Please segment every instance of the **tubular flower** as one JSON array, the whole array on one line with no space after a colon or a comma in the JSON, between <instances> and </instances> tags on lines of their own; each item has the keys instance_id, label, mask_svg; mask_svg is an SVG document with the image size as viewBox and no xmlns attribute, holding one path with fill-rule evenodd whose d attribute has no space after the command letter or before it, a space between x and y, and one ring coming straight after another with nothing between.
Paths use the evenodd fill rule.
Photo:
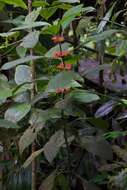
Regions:
<instances>
[{"instance_id":1,"label":"tubular flower","mask_svg":"<svg viewBox=\"0 0 127 190\"><path fill-rule=\"evenodd\" d=\"M70 51L65 50L65 51L60 52L62 51L56 51L53 55L54 58L62 58L67 56L70 55Z\"/></svg>"},{"instance_id":2,"label":"tubular flower","mask_svg":"<svg viewBox=\"0 0 127 190\"><path fill-rule=\"evenodd\" d=\"M57 95L58 94L68 93L70 90L70 88L57 88L56 91Z\"/></svg>"},{"instance_id":3,"label":"tubular flower","mask_svg":"<svg viewBox=\"0 0 127 190\"><path fill-rule=\"evenodd\" d=\"M65 69L68 70L72 70L72 64L66 63L65 64Z\"/></svg>"},{"instance_id":4,"label":"tubular flower","mask_svg":"<svg viewBox=\"0 0 127 190\"><path fill-rule=\"evenodd\" d=\"M52 37L52 41L55 43L60 43L64 41L64 37L60 35L57 35Z\"/></svg>"},{"instance_id":5,"label":"tubular flower","mask_svg":"<svg viewBox=\"0 0 127 190\"><path fill-rule=\"evenodd\" d=\"M57 68L61 70L64 70L64 64L62 63L58 65L57 64Z\"/></svg>"},{"instance_id":6,"label":"tubular flower","mask_svg":"<svg viewBox=\"0 0 127 190\"><path fill-rule=\"evenodd\" d=\"M72 65L68 63L64 63L66 64L62 63L58 65L57 64L57 68L61 70L69 70L67 71L72 70Z\"/></svg>"}]
</instances>

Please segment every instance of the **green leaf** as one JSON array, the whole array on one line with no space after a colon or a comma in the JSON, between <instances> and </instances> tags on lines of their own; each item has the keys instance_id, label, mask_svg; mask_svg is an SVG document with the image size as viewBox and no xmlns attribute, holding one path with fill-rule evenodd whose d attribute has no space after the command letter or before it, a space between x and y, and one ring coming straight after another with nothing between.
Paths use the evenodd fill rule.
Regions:
<instances>
[{"instance_id":1,"label":"green leaf","mask_svg":"<svg viewBox=\"0 0 127 190\"><path fill-rule=\"evenodd\" d=\"M12 90L10 89L6 89L2 90L1 88L0 93L0 101L5 100L7 98L12 96Z\"/></svg>"},{"instance_id":2,"label":"green leaf","mask_svg":"<svg viewBox=\"0 0 127 190\"><path fill-rule=\"evenodd\" d=\"M82 145L86 150L94 155L98 156L103 159L106 160L112 160L113 158L113 154L110 144L102 137L98 135L99 136L81 136L81 143Z\"/></svg>"},{"instance_id":3,"label":"green leaf","mask_svg":"<svg viewBox=\"0 0 127 190\"><path fill-rule=\"evenodd\" d=\"M90 91L82 90L75 90L73 91L69 94L72 99L72 100L82 103L90 103L94 101L96 101L100 99L98 95L88 92Z\"/></svg>"},{"instance_id":4,"label":"green leaf","mask_svg":"<svg viewBox=\"0 0 127 190\"><path fill-rule=\"evenodd\" d=\"M42 17L46 20L47 20L56 12L57 8L58 7L51 7L47 8L43 8L40 14L41 14Z\"/></svg>"},{"instance_id":5,"label":"green leaf","mask_svg":"<svg viewBox=\"0 0 127 190\"><path fill-rule=\"evenodd\" d=\"M66 3L80 3L80 0L59 0L59 2Z\"/></svg>"},{"instance_id":6,"label":"green leaf","mask_svg":"<svg viewBox=\"0 0 127 190\"><path fill-rule=\"evenodd\" d=\"M19 44L25 48L34 48L38 42L39 40L39 31L32 31L34 32L30 32L27 36L24 37L22 42L23 43Z\"/></svg>"},{"instance_id":7,"label":"green leaf","mask_svg":"<svg viewBox=\"0 0 127 190\"><path fill-rule=\"evenodd\" d=\"M112 29L105 31L100 33L96 35L94 35L92 36L87 38L88 43L89 41L93 41L97 42L102 41L108 38L112 37L112 35L116 33L117 31L118 33L118 30Z\"/></svg>"},{"instance_id":8,"label":"green leaf","mask_svg":"<svg viewBox=\"0 0 127 190\"><path fill-rule=\"evenodd\" d=\"M12 5L23 8L23 9L27 9L27 7L23 0L0 0L0 2L6 3Z\"/></svg>"},{"instance_id":9,"label":"green leaf","mask_svg":"<svg viewBox=\"0 0 127 190\"><path fill-rule=\"evenodd\" d=\"M56 51L60 51L60 46L58 45L55 46L48 51L45 55L47 57L53 57L53 55ZM70 45L71 44L64 42L66 43L62 43L61 45L61 47L63 51L68 49Z\"/></svg>"},{"instance_id":10,"label":"green leaf","mask_svg":"<svg viewBox=\"0 0 127 190\"><path fill-rule=\"evenodd\" d=\"M7 111L5 113L5 119L9 121L11 121L15 123L19 121L26 116L29 111L30 111L31 107L31 105L29 104L24 103L20 104L16 104L7 109Z\"/></svg>"},{"instance_id":11,"label":"green leaf","mask_svg":"<svg viewBox=\"0 0 127 190\"><path fill-rule=\"evenodd\" d=\"M64 29L74 20L76 16L79 16L82 10L83 5L79 5L75 6L66 11L63 16L61 22L62 28Z\"/></svg>"},{"instance_id":12,"label":"green leaf","mask_svg":"<svg viewBox=\"0 0 127 190\"><path fill-rule=\"evenodd\" d=\"M49 25L51 25L49 23L45 22L37 21L39 22L24 23L26 22L22 23L23 24L15 28L11 29L11 31L24 30L33 28L38 27Z\"/></svg>"},{"instance_id":13,"label":"green leaf","mask_svg":"<svg viewBox=\"0 0 127 190\"><path fill-rule=\"evenodd\" d=\"M23 166L23 168L27 168L31 163L34 159L35 161L35 158L39 156L43 151L43 148L39 150L32 153L24 163Z\"/></svg>"},{"instance_id":14,"label":"green leaf","mask_svg":"<svg viewBox=\"0 0 127 190\"><path fill-rule=\"evenodd\" d=\"M59 88L66 88L77 87L81 87L81 86L77 81L83 82L83 80L81 76L76 73L72 71L64 71L59 73L51 79L48 84L46 91L49 92L57 92L55 91Z\"/></svg>"},{"instance_id":15,"label":"green leaf","mask_svg":"<svg viewBox=\"0 0 127 190\"><path fill-rule=\"evenodd\" d=\"M17 129L20 127L18 125L10 121L2 119L0 119L0 128L5 128L10 129L8 128Z\"/></svg>"},{"instance_id":16,"label":"green leaf","mask_svg":"<svg viewBox=\"0 0 127 190\"><path fill-rule=\"evenodd\" d=\"M41 7L40 7L36 9L35 9L30 13L27 15L25 19L25 23L31 23L32 22L33 23L38 17L40 13L41 9Z\"/></svg>"},{"instance_id":17,"label":"green leaf","mask_svg":"<svg viewBox=\"0 0 127 190\"><path fill-rule=\"evenodd\" d=\"M29 66L25 65L19 65L16 67L15 76L15 80L16 84L20 85L27 82L30 83L32 82L32 75L31 68ZM26 89L31 89L32 88L32 84L26 84L22 87Z\"/></svg>"},{"instance_id":18,"label":"green leaf","mask_svg":"<svg viewBox=\"0 0 127 190\"><path fill-rule=\"evenodd\" d=\"M0 70L7 70L12 68L20 64L32 61L33 60L44 58L41 56L28 56L23 58L22 58L12 61L6 63L2 66Z\"/></svg>"},{"instance_id":19,"label":"green leaf","mask_svg":"<svg viewBox=\"0 0 127 190\"><path fill-rule=\"evenodd\" d=\"M12 90L11 90L9 85L8 80L5 75L0 74L0 90L1 88L0 93L0 103L1 103L5 102L7 98L12 96Z\"/></svg>"},{"instance_id":20,"label":"green leaf","mask_svg":"<svg viewBox=\"0 0 127 190\"><path fill-rule=\"evenodd\" d=\"M34 6L32 7L44 7L50 5L45 1L35 0L37 1L34 1L32 5Z\"/></svg>"},{"instance_id":21,"label":"green leaf","mask_svg":"<svg viewBox=\"0 0 127 190\"><path fill-rule=\"evenodd\" d=\"M22 58L25 57L27 49L21 46L17 46L16 49L17 54Z\"/></svg>"},{"instance_id":22,"label":"green leaf","mask_svg":"<svg viewBox=\"0 0 127 190\"><path fill-rule=\"evenodd\" d=\"M55 171L51 173L42 183L39 188L39 190L52 190L54 185L54 183L56 176L56 171Z\"/></svg>"},{"instance_id":23,"label":"green leaf","mask_svg":"<svg viewBox=\"0 0 127 190\"><path fill-rule=\"evenodd\" d=\"M65 143L64 134L63 130L58 130L60 131L55 132L55 134L51 136L50 140L46 143L44 147L43 146L45 156L48 161L49 162L51 163L53 161L57 154L61 146Z\"/></svg>"},{"instance_id":24,"label":"green leaf","mask_svg":"<svg viewBox=\"0 0 127 190\"><path fill-rule=\"evenodd\" d=\"M21 155L25 149L30 145L33 143L37 136L36 128L32 127L29 127L29 129L28 127L20 138L19 143L19 149Z\"/></svg>"},{"instance_id":25,"label":"green leaf","mask_svg":"<svg viewBox=\"0 0 127 190\"><path fill-rule=\"evenodd\" d=\"M5 33L0 33L0 37L6 38L15 36L17 32L9 32Z\"/></svg>"},{"instance_id":26,"label":"green leaf","mask_svg":"<svg viewBox=\"0 0 127 190\"><path fill-rule=\"evenodd\" d=\"M111 16L113 10L116 3L113 4L113 5L106 14L100 23L97 29L98 34L99 33L102 32L105 26L109 20Z\"/></svg>"}]
</instances>

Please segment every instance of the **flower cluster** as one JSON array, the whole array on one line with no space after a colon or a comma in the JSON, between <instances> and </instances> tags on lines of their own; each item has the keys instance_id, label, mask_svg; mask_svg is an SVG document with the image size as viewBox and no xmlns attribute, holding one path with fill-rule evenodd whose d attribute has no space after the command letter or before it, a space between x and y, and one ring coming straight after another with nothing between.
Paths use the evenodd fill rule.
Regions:
<instances>
[{"instance_id":1,"label":"flower cluster","mask_svg":"<svg viewBox=\"0 0 127 190\"><path fill-rule=\"evenodd\" d=\"M61 70L69 70L67 71L72 70L72 64L66 63L59 63L61 64L57 65L57 68Z\"/></svg>"},{"instance_id":2,"label":"flower cluster","mask_svg":"<svg viewBox=\"0 0 127 190\"><path fill-rule=\"evenodd\" d=\"M66 50L62 50L54 52L53 57L56 58L63 58L69 56L71 54L70 51ZM72 70L72 64L66 63L62 62L64 63L59 63L61 64L57 65L57 69L64 70L68 70L66 71ZM62 44L60 43L64 41L64 37L61 35L57 35L52 37L52 41L55 43ZM70 90L70 88L57 88L56 91L57 94L64 94L69 92Z\"/></svg>"},{"instance_id":3,"label":"flower cluster","mask_svg":"<svg viewBox=\"0 0 127 190\"><path fill-rule=\"evenodd\" d=\"M60 35L57 35L52 37L52 41L55 43L60 43L64 41L64 37Z\"/></svg>"},{"instance_id":4,"label":"flower cluster","mask_svg":"<svg viewBox=\"0 0 127 190\"><path fill-rule=\"evenodd\" d=\"M61 94L66 93L70 91L70 88L57 88L56 92L57 94Z\"/></svg>"},{"instance_id":5,"label":"flower cluster","mask_svg":"<svg viewBox=\"0 0 127 190\"><path fill-rule=\"evenodd\" d=\"M70 55L70 51L64 50L66 51L58 51L54 52L53 57L56 58L62 58Z\"/></svg>"}]
</instances>

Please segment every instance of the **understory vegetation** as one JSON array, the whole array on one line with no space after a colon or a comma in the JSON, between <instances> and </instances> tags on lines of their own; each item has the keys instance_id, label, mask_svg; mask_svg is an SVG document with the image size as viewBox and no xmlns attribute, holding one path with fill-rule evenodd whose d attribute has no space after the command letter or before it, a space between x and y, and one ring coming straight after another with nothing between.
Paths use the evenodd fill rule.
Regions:
<instances>
[{"instance_id":1,"label":"understory vegetation","mask_svg":"<svg viewBox=\"0 0 127 190\"><path fill-rule=\"evenodd\" d=\"M100 0L92 1L86 0L82 1L78 0L0 0L0 190L114 190L127 190L127 79L127 4L126 0Z\"/></svg>"}]
</instances>

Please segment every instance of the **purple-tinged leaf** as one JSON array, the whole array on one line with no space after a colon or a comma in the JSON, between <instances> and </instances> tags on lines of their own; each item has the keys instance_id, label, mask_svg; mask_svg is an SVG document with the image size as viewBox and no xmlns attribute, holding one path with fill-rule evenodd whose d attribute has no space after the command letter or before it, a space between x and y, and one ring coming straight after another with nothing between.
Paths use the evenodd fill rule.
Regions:
<instances>
[{"instance_id":1,"label":"purple-tinged leaf","mask_svg":"<svg viewBox=\"0 0 127 190\"><path fill-rule=\"evenodd\" d=\"M106 116L107 115L115 108L118 103L116 102L117 101L111 100L107 102L103 105L96 111L95 116L96 118Z\"/></svg>"}]
</instances>

